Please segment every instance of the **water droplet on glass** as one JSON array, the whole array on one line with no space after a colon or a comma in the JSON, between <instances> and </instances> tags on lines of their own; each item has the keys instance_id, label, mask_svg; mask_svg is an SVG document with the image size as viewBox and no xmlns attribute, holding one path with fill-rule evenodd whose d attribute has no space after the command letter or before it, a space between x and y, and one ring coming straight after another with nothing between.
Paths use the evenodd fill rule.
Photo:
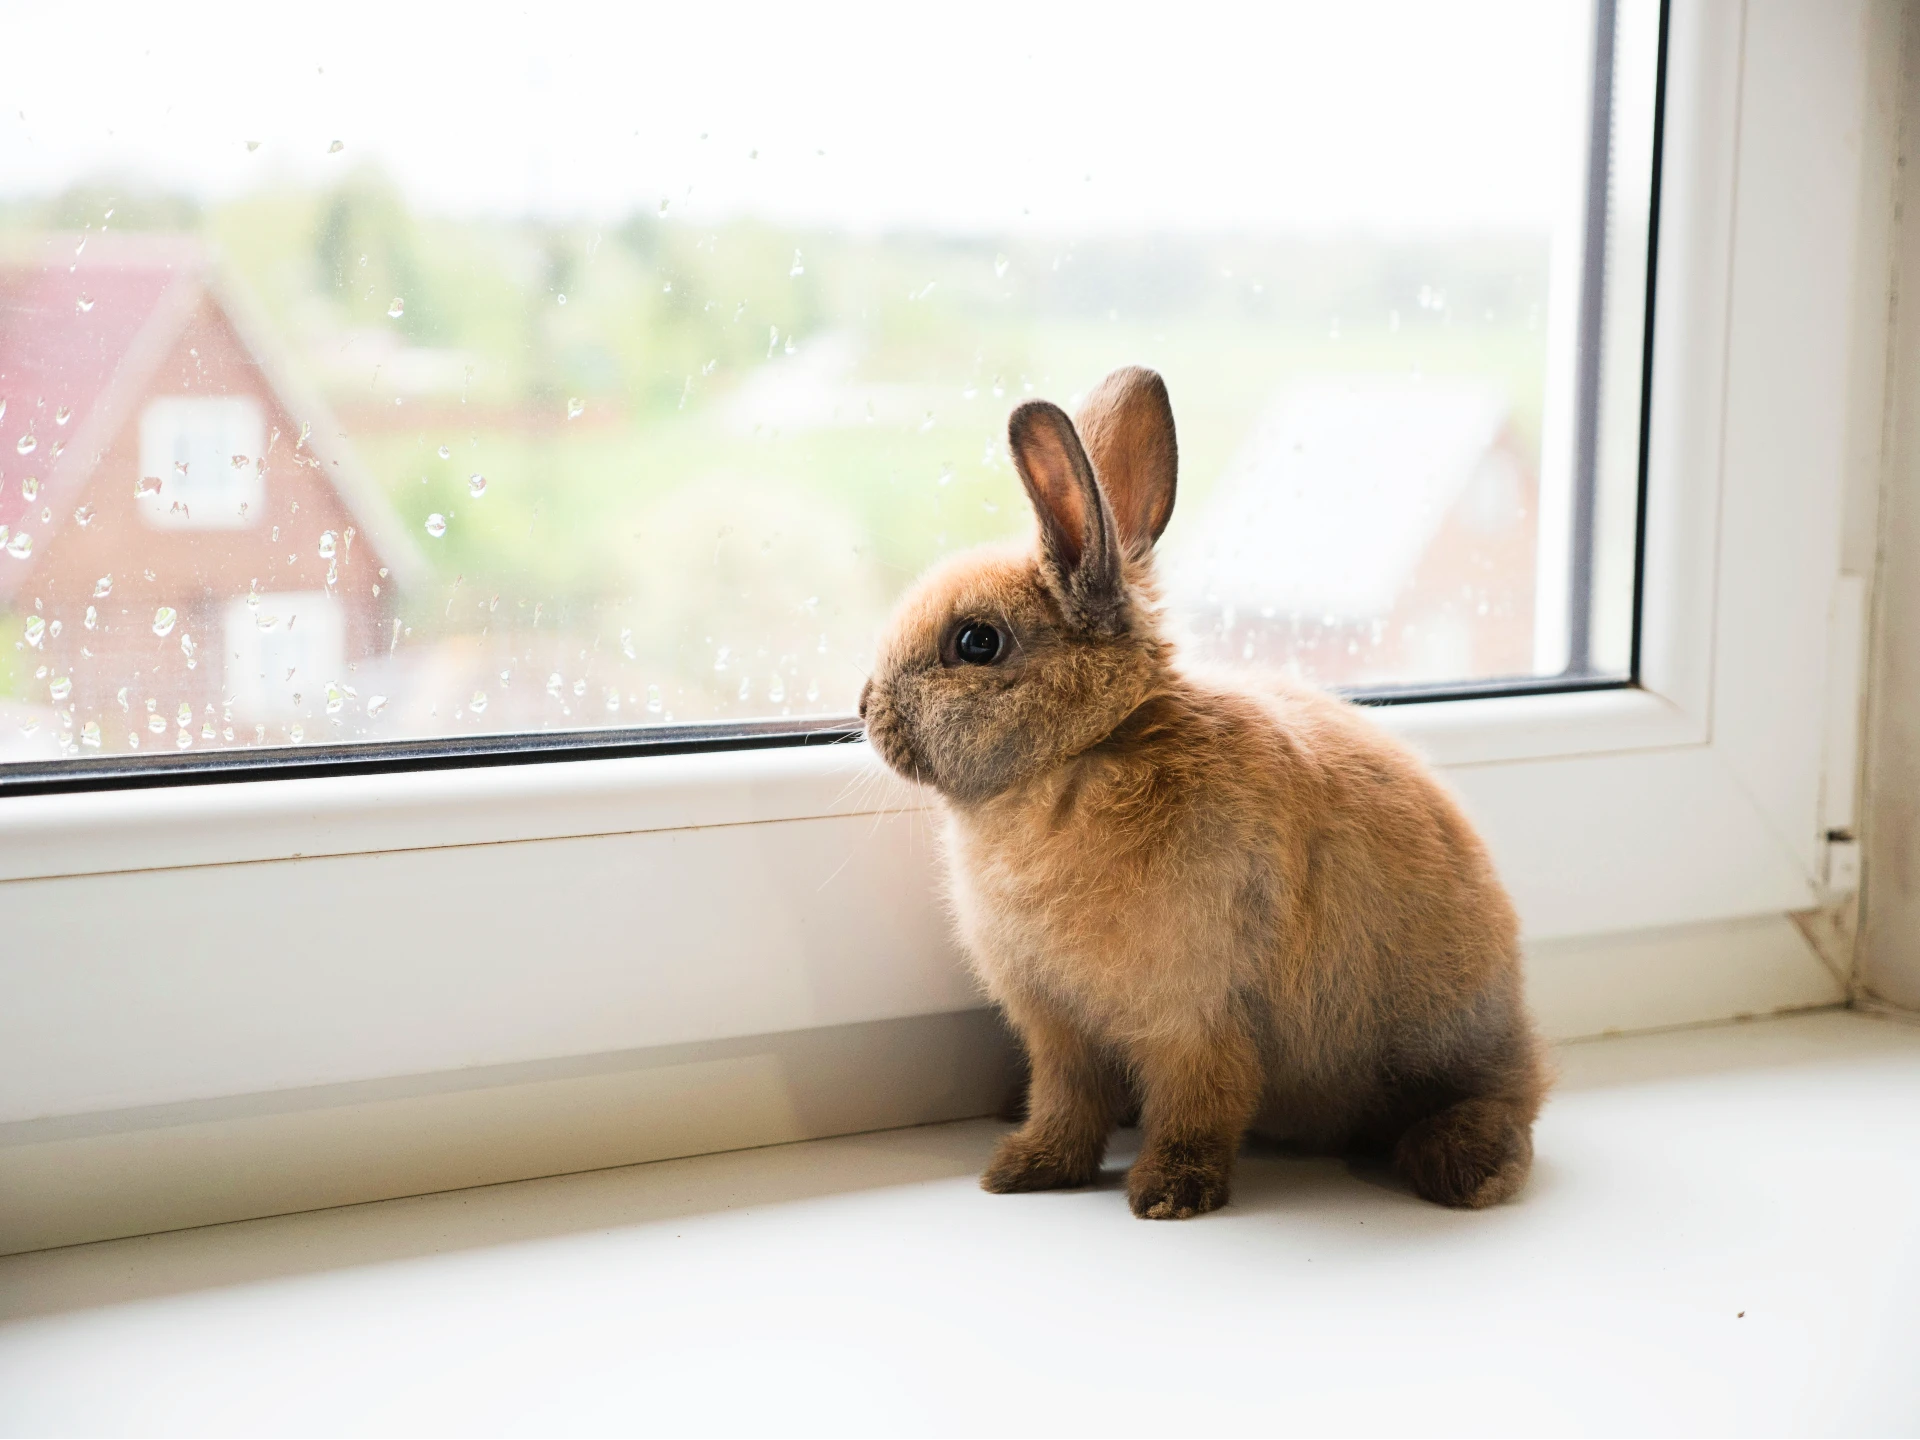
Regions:
<instances>
[{"instance_id":1,"label":"water droplet on glass","mask_svg":"<svg viewBox=\"0 0 1920 1440\"><path fill-rule=\"evenodd\" d=\"M344 149L344 142L337 139L330 143L328 150L328 154L338 153Z\"/></svg>"},{"instance_id":2,"label":"water droplet on glass","mask_svg":"<svg viewBox=\"0 0 1920 1440\"><path fill-rule=\"evenodd\" d=\"M27 644L37 648L42 644L46 628L45 621L38 615L28 617L25 623L24 632Z\"/></svg>"},{"instance_id":3,"label":"water droplet on glass","mask_svg":"<svg viewBox=\"0 0 1920 1440\"><path fill-rule=\"evenodd\" d=\"M567 303L567 297L564 291L556 294L556 301L559 306L565 306Z\"/></svg>"},{"instance_id":4,"label":"water droplet on glass","mask_svg":"<svg viewBox=\"0 0 1920 1440\"><path fill-rule=\"evenodd\" d=\"M570 397L567 402L566 411L568 420L577 418L584 412L584 402L577 397Z\"/></svg>"},{"instance_id":5,"label":"water droplet on glass","mask_svg":"<svg viewBox=\"0 0 1920 1440\"><path fill-rule=\"evenodd\" d=\"M377 717L384 709L388 702L386 696L376 694L369 697L366 706L366 713L369 718Z\"/></svg>"},{"instance_id":6,"label":"water droplet on glass","mask_svg":"<svg viewBox=\"0 0 1920 1440\"><path fill-rule=\"evenodd\" d=\"M156 636L164 637L171 633L177 620L177 613L174 608L166 606L157 607L152 625L153 632Z\"/></svg>"},{"instance_id":7,"label":"water droplet on glass","mask_svg":"<svg viewBox=\"0 0 1920 1440\"><path fill-rule=\"evenodd\" d=\"M468 484L470 495L474 498L480 498L485 494L488 482L483 474L475 473L470 476Z\"/></svg>"},{"instance_id":8,"label":"water droplet on glass","mask_svg":"<svg viewBox=\"0 0 1920 1440\"><path fill-rule=\"evenodd\" d=\"M189 726L193 719L193 712L190 702L182 701L178 707L177 718L178 724L183 727Z\"/></svg>"},{"instance_id":9,"label":"water droplet on glass","mask_svg":"<svg viewBox=\"0 0 1920 1440\"><path fill-rule=\"evenodd\" d=\"M136 481L135 496L139 498L157 495L162 487L161 479L156 476L145 476Z\"/></svg>"},{"instance_id":10,"label":"water droplet on glass","mask_svg":"<svg viewBox=\"0 0 1920 1440\"><path fill-rule=\"evenodd\" d=\"M804 266L801 252L796 248L790 270L790 277L798 277L804 274Z\"/></svg>"},{"instance_id":11,"label":"water droplet on glass","mask_svg":"<svg viewBox=\"0 0 1920 1440\"><path fill-rule=\"evenodd\" d=\"M89 295L81 294L76 301L76 311L80 313L90 312L95 303Z\"/></svg>"},{"instance_id":12,"label":"water droplet on glass","mask_svg":"<svg viewBox=\"0 0 1920 1440\"><path fill-rule=\"evenodd\" d=\"M328 682L325 687L325 709L327 714L337 714L345 705L345 696L340 687L334 682Z\"/></svg>"},{"instance_id":13,"label":"water droplet on glass","mask_svg":"<svg viewBox=\"0 0 1920 1440\"><path fill-rule=\"evenodd\" d=\"M39 480L31 475L23 478L21 485L22 496L29 503L37 497L39 489Z\"/></svg>"},{"instance_id":14,"label":"water droplet on glass","mask_svg":"<svg viewBox=\"0 0 1920 1440\"><path fill-rule=\"evenodd\" d=\"M17 454L25 455L32 453L37 447L37 439L31 432L20 437L16 445Z\"/></svg>"},{"instance_id":15,"label":"water droplet on glass","mask_svg":"<svg viewBox=\"0 0 1920 1440\"><path fill-rule=\"evenodd\" d=\"M249 140L244 143L249 154L257 151L262 142L258 140Z\"/></svg>"},{"instance_id":16,"label":"water droplet on glass","mask_svg":"<svg viewBox=\"0 0 1920 1440\"><path fill-rule=\"evenodd\" d=\"M81 740L82 744L91 748L99 748L102 742L100 722L94 720L89 720L82 725Z\"/></svg>"},{"instance_id":17,"label":"water droplet on glass","mask_svg":"<svg viewBox=\"0 0 1920 1440\"><path fill-rule=\"evenodd\" d=\"M810 679L804 698L810 703L816 703L820 697L820 689L817 679Z\"/></svg>"},{"instance_id":18,"label":"water droplet on glass","mask_svg":"<svg viewBox=\"0 0 1920 1440\"><path fill-rule=\"evenodd\" d=\"M584 678L576 680L572 688L575 696L584 696L587 689L587 681Z\"/></svg>"},{"instance_id":19,"label":"water droplet on glass","mask_svg":"<svg viewBox=\"0 0 1920 1440\"><path fill-rule=\"evenodd\" d=\"M445 518L442 514L436 512L431 514L426 518L425 525L426 533L435 538L440 538L446 533L447 525Z\"/></svg>"},{"instance_id":20,"label":"water droplet on glass","mask_svg":"<svg viewBox=\"0 0 1920 1440\"><path fill-rule=\"evenodd\" d=\"M1009 265L1008 257L1003 254L996 254L993 263L993 271L996 278L1003 278L1007 272Z\"/></svg>"},{"instance_id":21,"label":"water droplet on glass","mask_svg":"<svg viewBox=\"0 0 1920 1440\"><path fill-rule=\"evenodd\" d=\"M386 313L389 318L399 319L404 314L404 298L395 295L391 301Z\"/></svg>"},{"instance_id":22,"label":"water droplet on glass","mask_svg":"<svg viewBox=\"0 0 1920 1440\"><path fill-rule=\"evenodd\" d=\"M83 622L84 627L89 630L96 629L98 621L97 612L95 606L89 605L86 610Z\"/></svg>"},{"instance_id":23,"label":"water droplet on glass","mask_svg":"<svg viewBox=\"0 0 1920 1440\"><path fill-rule=\"evenodd\" d=\"M76 523L83 528L89 526L95 517L95 511L90 507L82 506L75 509L73 517Z\"/></svg>"},{"instance_id":24,"label":"water droplet on glass","mask_svg":"<svg viewBox=\"0 0 1920 1440\"><path fill-rule=\"evenodd\" d=\"M233 469L237 470L244 469L250 462L249 457L243 454L235 454L230 457L230 462Z\"/></svg>"},{"instance_id":25,"label":"water droplet on glass","mask_svg":"<svg viewBox=\"0 0 1920 1440\"><path fill-rule=\"evenodd\" d=\"M180 643L181 649L191 665L197 650L197 647L190 634L183 632Z\"/></svg>"},{"instance_id":26,"label":"water droplet on glass","mask_svg":"<svg viewBox=\"0 0 1920 1440\"><path fill-rule=\"evenodd\" d=\"M628 660L637 659L633 641L633 633L631 629L621 629L619 640L621 651Z\"/></svg>"},{"instance_id":27,"label":"water droplet on glass","mask_svg":"<svg viewBox=\"0 0 1920 1440\"><path fill-rule=\"evenodd\" d=\"M335 531L327 530L322 533L318 542L318 553L321 558L332 559L337 551L337 536Z\"/></svg>"},{"instance_id":28,"label":"water droplet on glass","mask_svg":"<svg viewBox=\"0 0 1920 1440\"><path fill-rule=\"evenodd\" d=\"M738 699L743 702L750 700L751 686L751 677L743 677L738 693Z\"/></svg>"},{"instance_id":29,"label":"water droplet on glass","mask_svg":"<svg viewBox=\"0 0 1920 1440\"><path fill-rule=\"evenodd\" d=\"M488 703L488 697L484 691L476 690L471 697L468 707L472 714L481 714L486 710Z\"/></svg>"},{"instance_id":30,"label":"water droplet on glass","mask_svg":"<svg viewBox=\"0 0 1920 1440\"><path fill-rule=\"evenodd\" d=\"M156 734L164 733L166 729L166 720L164 716L156 713L149 715L147 725L150 732Z\"/></svg>"},{"instance_id":31,"label":"water droplet on glass","mask_svg":"<svg viewBox=\"0 0 1920 1440\"><path fill-rule=\"evenodd\" d=\"M937 485L944 487L952 482L954 475L954 467L950 464L943 464L938 473L936 480Z\"/></svg>"},{"instance_id":32,"label":"water droplet on glass","mask_svg":"<svg viewBox=\"0 0 1920 1440\"><path fill-rule=\"evenodd\" d=\"M439 458L444 459L450 458L450 447L442 444L437 451Z\"/></svg>"},{"instance_id":33,"label":"water droplet on glass","mask_svg":"<svg viewBox=\"0 0 1920 1440\"><path fill-rule=\"evenodd\" d=\"M618 690L613 687L607 687L605 691L605 708L610 713L617 713L620 708L620 696Z\"/></svg>"},{"instance_id":34,"label":"water droplet on glass","mask_svg":"<svg viewBox=\"0 0 1920 1440\"><path fill-rule=\"evenodd\" d=\"M52 699L57 703L66 700L72 692L72 681L70 677L64 676L52 679L49 686L49 691Z\"/></svg>"},{"instance_id":35,"label":"water droplet on glass","mask_svg":"<svg viewBox=\"0 0 1920 1440\"><path fill-rule=\"evenodd\" d=\"M557 671L550 674L546 687L548 693L556 697L560 695L564 683L563 678Z\"/></svg>"},{"instance_id":36,"label":"water droplet on glass","mask_svg":"<svg viewBox=\"0 0 1920 1440\"><path fill-rule=\"evenodd\" d=\"M176 744L178 748L183 749L191 747L193 738L189 730L182 729L176 732Z\"/></svg>"},{"instance_id":37,"label":"water droplet on glass","mask_svg":"<svg viewBox=\"0 0 1920 1440\"><path fill-rule=\"evenodd\" d=\"M20 559L25 559L31 554L33 543L31 535L24 531L13 536L6 546L7 552L15 558Z\"/></svg>"},{"instance_id":38,"label":"water droplet on glass","mask_svg":"<svg viewBox=\"0 0 1920 1440\"><path fill-rule=\"evenodd\" d=\"M57 408L54 417L57 425L64 426L72 419L72 410L70 406L62 405Z\"/></svg>"},{"instance_id":39,"label":"water droplet on glass","mask_svg":"<svg viewBox=\"0 0 1920 1440\"><path fill-rule=\"evenodd\" d=\"M289 733L289 737L293 744L297 744L302 743L304 739L304 728L297 724L290 727Z\"/></svg>"},{"instance_id":40,"label":"water droplet on glass","mask_svg":"<svg viewBox=\"0 0 1920 1440\"><path fill-rule=\"evenodd\" d=\"M783 682L780 677L776 674L768 691L768 700L774 704L780 704L784 702L786 694Z\"/></svg>"},{"instance_id":41,"label":"water droplet on glass","mask_svg":"<svg viewBox=\"0 0 1920 1440\"><path fill-rule=\"evenodd\" d=\"M646 708L649 713L659 714L662 709L663 703L660 687L656 684L649 684L646 688Z\"/></svg>"}]
</instances>

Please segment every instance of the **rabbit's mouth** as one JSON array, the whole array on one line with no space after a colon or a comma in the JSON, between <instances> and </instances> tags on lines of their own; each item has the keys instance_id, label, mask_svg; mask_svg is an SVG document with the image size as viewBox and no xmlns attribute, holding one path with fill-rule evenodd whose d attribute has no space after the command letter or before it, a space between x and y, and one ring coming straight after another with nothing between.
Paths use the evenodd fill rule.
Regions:
<instances>
[{"instance_id":1,"label":"rabbit's mouth","mask_svg":"<svg viewBox=\"0 0 1920 1440\"><path fill-rule=\"evenodd\" d=\"M933 784L930 773L917 756L905 728L877 705L866 718L865 726L867 738L886 764L898 774L916 783Z\"/></svg>"}]
</instances>

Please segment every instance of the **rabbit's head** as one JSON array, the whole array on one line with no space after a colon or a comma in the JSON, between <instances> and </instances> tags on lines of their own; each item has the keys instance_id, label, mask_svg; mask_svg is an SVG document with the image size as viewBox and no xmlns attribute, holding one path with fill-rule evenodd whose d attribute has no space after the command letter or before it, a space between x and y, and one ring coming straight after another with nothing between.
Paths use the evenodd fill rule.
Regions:
<instances>
[{"instance_id":1,"label":"rabbit's head","mask_svg":"<svg viewBox=\"0 0 1920 1440\"><path fill-rule=\"evenodd\" d=\"M1177 447L1167 390L1157 373L1132 367L1108 375L1073 420L1048 401L1024 402L1009 417L1009 449L1038 519L1037 542L1028 547L989 547L954 557L927 574L902 601L880 646L875 671L860 699L869 738L890 767L962 804L980 803L1033 778L1100 742L1155 691L1167 673L1170 649L1160 633L1151 549L1172 515L1177 475Z\"/></svg>"}]
</instances>

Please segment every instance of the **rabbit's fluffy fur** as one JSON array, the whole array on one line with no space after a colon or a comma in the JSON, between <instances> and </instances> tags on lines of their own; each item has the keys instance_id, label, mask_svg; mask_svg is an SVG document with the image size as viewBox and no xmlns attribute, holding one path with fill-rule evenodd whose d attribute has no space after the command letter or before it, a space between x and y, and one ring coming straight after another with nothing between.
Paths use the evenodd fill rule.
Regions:
<instances>
[{"instance_id":1,"label":"rabbit's fluffy fur","mask_svg":"<svg viewBox=\"0 0 1920 1440\"><path fill-rule=\"evenodd\" d=\"M1416 1193L1448 1206L1486 1206L1510 1197L1525 1181L1547 1071L1522 996L1515 914L1478 836L1426 765L1351 705L1308 687L1211 684L1181 671L1160 625L1151 550L1172 511L1177 463L1172 412L1160 377L1138 368L1109 375L1074 421L1045 401L1022 404L1009 420L1010 450L1039 520L1038 545L960 555L926 576L897 612L860 705L870 738L889 765L945 799L951 897L960 935L983 982L1025 1043L1031 1073L1026 1123L1003 1141L981 1183L997 1193L1085 1185L1097 1175L1110 1131L1137 1107L1144 1139L1127 1185L1133 1212L1147 1218L1189 1217L1226 1203L1235 1153L1248 1132L1309 1148L1386 1154ZM993 626L1001 648L990 664L963 660L957 636L970 623Z\"/></svg>"}]
</instances>

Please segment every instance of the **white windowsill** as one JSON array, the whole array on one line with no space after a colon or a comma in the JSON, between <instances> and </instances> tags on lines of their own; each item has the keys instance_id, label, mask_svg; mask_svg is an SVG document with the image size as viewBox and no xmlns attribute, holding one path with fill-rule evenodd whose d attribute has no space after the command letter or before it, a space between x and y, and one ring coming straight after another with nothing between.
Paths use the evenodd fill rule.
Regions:
<instances>
[{"instance_id":1,"label":"white windowsill","mask_svg":"<svg viewBox=\"0 0 1920 1440\"><path fill-rule=\"evenodd\" d=\"M888 773L864 744L779 748L452 769L23 796L0 801L0 881L767 822L928 808L931 797ZM1683 714L1656 695L1635 689L1379 707L1368 713L1447 768L1685 746L1702 738Z\"/></svg>"},{"instance_id":2,"label":"white windowsill","mask_svg":"<svg viewBox=\"0 0 1920 1440\"><path fill-rule=\"evenodd\" d=\"M0 1429L10 1433L426 1433L1504 1433L1907 1432L1920 1414L1920 1315L1910 1303L1920 1272L1920 1028L1831 1013L1569 1047L1560 1090L1540 1122L1536 1178L1519 1203L1477 1215L1438 1210L1337 1161L1249 1159L1229 1210L1185 1225L1146 1224L1128 1217L1115 1172L1089 1192L987 1197L973 1179L999 1128L987 1121L896 1131L399 1201L0 1259Z\"/></svg>"}]
</instances>

